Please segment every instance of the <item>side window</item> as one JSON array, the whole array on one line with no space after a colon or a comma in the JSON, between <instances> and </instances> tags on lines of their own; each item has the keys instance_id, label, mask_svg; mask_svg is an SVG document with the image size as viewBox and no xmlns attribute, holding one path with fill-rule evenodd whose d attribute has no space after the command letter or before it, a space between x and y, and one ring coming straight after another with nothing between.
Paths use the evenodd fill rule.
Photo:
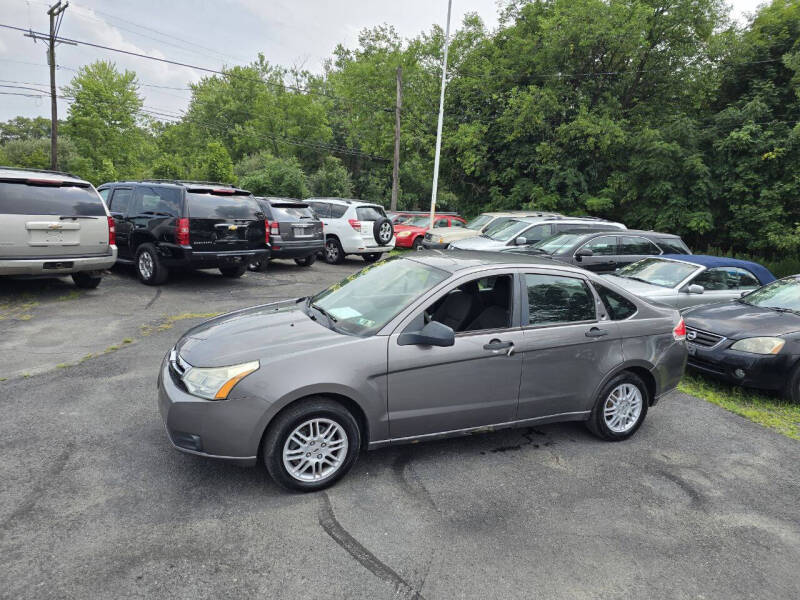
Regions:
<instances>
[{"instance_id":1,"label":"side window","mask_svg":"<svg viewBox=\"0 0 800 600\"><path fill-rule=\"evenodd\" d=\"M593 281L593 285L604 304L611 320L623 320L628 318L637 312L637 308L635 304L617 293Z\"/></svg>"},{"instance_id":2,"label":"side window","mask_svg":"<svg viewBox=\"0 0 800 600\"><path fill-rule=\"evenodd\" d=\"M537 242L549 237L553 231L553 226L549 224L543 224L530 228L521 235L526 238L526 239L529 244Z\"/></svg>"},{"instance_id":3,"label":"side window","mask_svg":"<svg viewBox=\"0 0 800 600\"><path fill-rule=\"evenodd\" d=\"M537 274L525 274L528 300L529 321L532 326L559 324L586 321L593 321L597 319L594 297L585 282L580 279L564 276Z\"/></svg>"},{"instance_id":4,"label":"side window","mask_svg":"<svg viewBox=\"0 0 800 600\"><path fill-rule=\"evenodd\" d=\"M461 221L456 219L452 219L450 224L452 227L456 227L463 228L465 224Z\"/></svg>"},{"instance_id":5,"label":"side window","mask_svg":"<svg viewBox=\"0 0 800 600\"><path fill-rule=\"evenodd\" d=\"M447 218L438 218L435 222L434 227L437 228L449 227L449 222Z\"/></svg>"},{"instance_id":6,"label":"side window","mask_svg":"<svg viewBox=\"0 0 800 600\"><path fill-rule=\"evenodd\" d=\"M646 238L635 236L621 236L618 252L619 255L657 255L661 254L660 249L652 242Z\"/></svg>"},{"instance_id":7,"label":"side window","mask_svg":"<svg viewBox=\"0 0 800 600\"><path fill-rule=\"evenodd\" d=\"M346 205L330 204L330 218L342 218L345 214L347 212L348 206Z\"/></svg>"},{"instance_id":8,"label":"side window","mask_svg":"<svg viewBox=\"0 0 800 600\"><path fill-rule=\"evenodd\" d=\"M707 291L720 291L759 287L760 285L756 277L747 270L735 267L721 267L709 269L698 275L691 283L703 286Z\"/></svg>"},{"instance_id":9,"label":"side window","mask_svg":"<svg viewBox=\"0 0 800 600\"><path fill-rule=\"evenodd\" d=\"M130 205L133 192L131 188L118 188L113 191L109 207L110 212L124 215L128 215L128 210Z\"/></svg>"},{"instance_id":10,"label":"side window","mask_svg":"<svg viewBox=\"0 0 800 600\"><path fill-rule=\"evenodd\" d=\"M425 322L438 321L452 328L456 333L463 332L508 328L511 326L513 281L511 275L496 275L469 281L452 290L425 310Z\"/></svg>"},{"instance_id":11,"label":"side window","mask_svg":"<svg viewBox=\"0 0 800 600\"><path fill-rule=\"evenodd\" d=\"M665 254L691 254L688 248L680 238L658 238L657 243L661 248Z\"/></svg>"},{"instance_id":12,"label":"side window","mask_svg":"<svg viewBox=\"0 0 800 600\"><path fill-rule=\"evenodd\" d=\"M134 211L137 215L164 216L178 217L181 213L180 206L180 189L163 188L147 186L141 186L136 189L134 197Z\"/></svg>"},{"instance_id":13,"label":"side window","mask_svg":"<svg viewBox=\"0 0 800 600\"><path fill-rule=\"evenodd\" d=\"M760 281L750 272L745 269L737 269L736 270L738 274L739 281L738 282L738 289L747 288L754 288L761 287Z\"/></svg>"},{"instance_id":14,"label":"side window","mask_svg":"<svg viewBox=\"0 0 800 600\"><path fill-rule=\"evenodd\" d=\"M601 236L590 241L583 245L581 249L588 249L592 251L593 255L604 256L617 254L617 247L616 236Z\"/></svg>"},{"instance_id":15,"label":"side window","mask_svg":"<svg viewBox=\"0 0 800 600\"><path fill-rule=\"evenodd\" d=\"M102 190L98 190L98 193L105 203L108 204L108 198L110 190L110 188L107 188Z\"/></svg>"},{"instance_id":16,"label":"side window","mask_svg":"<svg viewBox=\"0 0 800 600\"><path fill-rule=\"evenodd\" d=\"M330 218L330 206L328 203L320 202L311 202L309 204L316 215L320 218Z\"/></svg>"}]
</instances>

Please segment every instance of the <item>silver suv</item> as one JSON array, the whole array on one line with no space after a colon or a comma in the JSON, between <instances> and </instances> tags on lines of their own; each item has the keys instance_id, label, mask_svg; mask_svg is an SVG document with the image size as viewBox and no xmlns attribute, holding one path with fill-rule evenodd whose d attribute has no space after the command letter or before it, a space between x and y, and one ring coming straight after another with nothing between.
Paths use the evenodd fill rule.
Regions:
<instances>
[{"instance_id":1,"label":"silver suv","mask_svg":"<svg viewBox=\"0 0 800 600\"><path fill-rule=\"evenodd\" d=\"M113 266L117 257L114 224L103 201L91 184L72 175L58 172L0 167L0 276L55 277L70 274L78 287L95 288L100 283L102 271Z\"/></svg>"}]
</instances>

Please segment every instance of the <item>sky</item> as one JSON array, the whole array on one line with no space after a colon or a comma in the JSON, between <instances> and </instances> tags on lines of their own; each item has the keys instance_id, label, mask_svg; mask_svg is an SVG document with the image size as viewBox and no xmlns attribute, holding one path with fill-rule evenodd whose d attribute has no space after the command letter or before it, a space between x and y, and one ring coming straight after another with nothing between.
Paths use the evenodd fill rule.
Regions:
<instances>
[{"instance_id":1,"label":"sky","mask_svg":"<svg viewBox=\"0 0 800 600\"><path fill-rule=\"evenodd\" d=\"M444 27L447 11L447 0L189 0L70 0L60 31L62 36L214 69L250 62L262 51L270 63L301 67L318 73L338 43L355 48L360 30L384 23L392 24L403 38L411 38L437 24ZM66 85L80 66L101 59L111 59L119 68L137 71L146 110L155 114L178 115L186 108L190 95L187 85L200 79L204 73L192 69L108 52L83 46L59 45L56 50L57 86ZM22 32L0 29L0 93L0 122L18 115L30 117L50 115L49 97L43 97L37 90L49 91L49 75L44 44L23 36ZM0 23L44 32L48 30L47 2L36 0L0 0ZM477 12L489 29L497 28L498 0L453 0L452 28L457 27L466 12ZM734 19L743 20L760 4L762 0L731 0ZM67 103L59 100L59 119L66 116Z\"/></svg>"}]
</instances>

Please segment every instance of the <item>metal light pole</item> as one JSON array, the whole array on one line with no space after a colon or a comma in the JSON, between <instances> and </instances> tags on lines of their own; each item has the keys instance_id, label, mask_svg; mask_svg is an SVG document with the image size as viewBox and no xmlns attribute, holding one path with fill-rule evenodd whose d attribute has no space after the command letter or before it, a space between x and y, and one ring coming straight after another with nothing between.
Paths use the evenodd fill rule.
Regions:
<instances>
[{"instance_id":1,"label":"metal light pole","mask_svg":"<svg viewBox=\"0 0 800 600\"><path fill-rule=\"evenodd\" d=\"M442 64L442 76L436 140L431 203L430 208L430 229L433 229L436 206L439 168L443 121L444 101L449 43L449 36L452 0L448 0L448 6L445 38L444 53Z\"/></svg>"}]
</instances>

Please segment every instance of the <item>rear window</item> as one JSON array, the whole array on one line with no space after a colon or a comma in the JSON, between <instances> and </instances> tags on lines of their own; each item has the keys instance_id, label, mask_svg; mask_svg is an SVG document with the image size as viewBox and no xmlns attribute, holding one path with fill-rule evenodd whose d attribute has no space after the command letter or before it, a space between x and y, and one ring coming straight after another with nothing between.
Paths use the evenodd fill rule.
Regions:
<instances>
[{"instance_id":1,"label":"rear window","mask_svg":"<svg viewBox=\"0 0 800 600\"><path fill-rule=\"evenodd\" d=\"M200 193L195 192L186 194L190 218L223 219L246 219L251 220L260 218L261 210L258 204L252 196L240 195L217 195L209 193Z\"/></svg>"},{"instance_id":2,"label":"rear window","mask_svg":"<svg viewBox=\"0 0 800 600\"><path fill-rule=\"evenodd\" d=\"M359 221L377 221L385 217L385 213L381 207L363 206L357 208L356 211L357 217Z\"/></svg>"},{"instance_id":3,"label":"rear window","mask_svg":"<svg viewBox=\"0 0 800 600\"><path fill-rule=\"evenodd\" d=\"M59 187L30 185L22 183L1 182L0 187L0 214L38 215L81 216L105 216L106 212L102 201L92 187L65 186Z\"/></svg>"},{"instance_id":4,"label":"rear window","mask_svg":"<svg viewBox=\"0 0 800 600\"><path fill-rule=\"evenodd\" d=\"M656 241L665 254L691 254L691 252L681 239L677 238L658 238Z\"/></svg>"},{"instance_id":5,"label":"rear window","mask_svg":"<svg viewBox=\"0 0 800 600\"><path fill-rule=\"evenodd\" d=\"M306 205L288 205L272 204L270 208L273 219L281 221L293 221L301 219L310 219L314 218L314 214L310 207Z\"/></svg>"}]
</instances>

